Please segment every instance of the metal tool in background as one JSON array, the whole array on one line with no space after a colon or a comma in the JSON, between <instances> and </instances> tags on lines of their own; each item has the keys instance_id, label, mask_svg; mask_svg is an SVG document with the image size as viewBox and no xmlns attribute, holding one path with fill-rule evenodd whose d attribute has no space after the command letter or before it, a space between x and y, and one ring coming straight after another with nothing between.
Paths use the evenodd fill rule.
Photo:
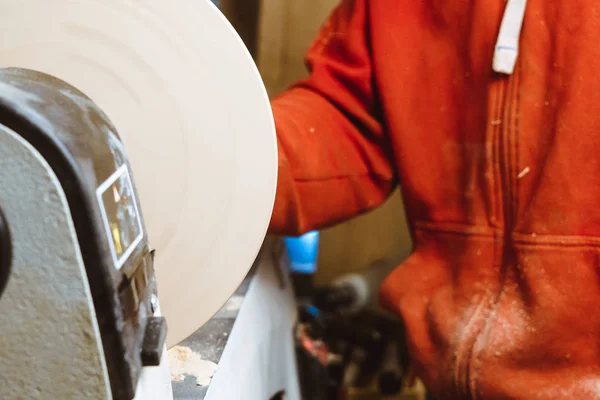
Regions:
<instances>
[{"instance_id":1,"label":"metal tool in background","mask_svg":"<svg viewBox=\"0 0 600 400\"><path fill-rule=\"evenodd\" d=\"M304 399L397 399L420 399L424 397L423 391L411 381L410 364L403 327L400 321L388 314L366 309L350 314L347 307L335 308L331 302L324 303L332 308L326 310L310 305L299 306L299 325L296 333L298 360ZM317 298L338 300L345 296L338 296L340 288L334 287L336 294L329 295L317 289Z\"/></svg>"}]
</instances>

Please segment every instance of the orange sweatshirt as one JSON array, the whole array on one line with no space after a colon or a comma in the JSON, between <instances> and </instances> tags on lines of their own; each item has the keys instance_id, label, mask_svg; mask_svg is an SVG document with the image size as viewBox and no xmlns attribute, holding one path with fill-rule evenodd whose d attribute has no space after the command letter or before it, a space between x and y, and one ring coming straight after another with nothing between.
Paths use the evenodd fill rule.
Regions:
<instances>
[{"instance_id":1,"label":"orange sweatshirt","mask_svg":"<svg viewBox=\"0 0 600 400\"><path fill-rule=\"evenodd\" d=\"M420 377L439 399L553 399L600 399L600 5L591 0L529 0L520 34L518 59L512 75L495 73L491 67L507 0L344 0L327 21L306 57L311 75L272 102L279 140L279 186L270 232L290 234L326 227L367 211L380 204L400 182L415 245L414 254L386 280L382 288L382 301L405 322L411 354Z\"/></svg>"}]
</instances>

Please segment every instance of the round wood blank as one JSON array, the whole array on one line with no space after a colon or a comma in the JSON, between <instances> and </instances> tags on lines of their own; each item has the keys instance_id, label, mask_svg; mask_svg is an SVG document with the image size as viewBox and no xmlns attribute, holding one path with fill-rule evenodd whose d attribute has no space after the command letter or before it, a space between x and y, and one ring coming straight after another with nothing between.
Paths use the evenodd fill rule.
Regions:
<instances>
[{"instance_id":1,"label":"round wood blank","mask_svg":"<svg viewBox=\"0 0 600 400\"><path fill-rule=\"evenodd\" d=\"M0 0L0 67L19 67L41 71L66 81L86 94L104 110L125 142L151 243L156 250L156 266L161 307L169 326L168 345L173 346L194 332L220 308L245 277L263 241L273 206L277 176L277 150L274 126L267 94L251 57L230 24L208 0Z\"/></svg>"}]
</instances>

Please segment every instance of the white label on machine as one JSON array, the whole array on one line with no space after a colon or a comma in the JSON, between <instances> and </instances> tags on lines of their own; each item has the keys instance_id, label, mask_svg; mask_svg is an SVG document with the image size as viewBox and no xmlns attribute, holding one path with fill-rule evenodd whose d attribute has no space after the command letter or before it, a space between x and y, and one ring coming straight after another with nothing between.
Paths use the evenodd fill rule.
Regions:
<instances>
[{"instance_id":1,"label":"white label on machine","mask_svg":"<svg viewBox=\"0 0 600 400\"><path fill-rule=\"evenodd\" d=\"M143 237L143 230L131 177L127 165L122 165L119 169L112 174L103 184L98 187L96 194L103 216L106 232L111 249L114 263L116 269L120 269L136 247L141 241Z\"/></svg>"}]
</instances>

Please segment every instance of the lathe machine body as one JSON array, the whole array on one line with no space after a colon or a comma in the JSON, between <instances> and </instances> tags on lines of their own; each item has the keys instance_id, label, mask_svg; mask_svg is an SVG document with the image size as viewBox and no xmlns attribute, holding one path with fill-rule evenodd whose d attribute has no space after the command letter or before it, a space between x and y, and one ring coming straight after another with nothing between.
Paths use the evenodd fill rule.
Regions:
<instances>
[{"instance_id":1,"label":"lathe machine body","mask_svg":"<svg viewBox=\"0 0 600 400\"><path fill-rule=\"evenodd\" d=\"M38 72L20 69L2 69L0 73L0 399L51 399L169 399L172 395L164 348L166 324L160 313L153 263L153 251L148 240L131 168L121 139L106 115L85 95L67 83Z\"/></svg>"}]
</instances>

